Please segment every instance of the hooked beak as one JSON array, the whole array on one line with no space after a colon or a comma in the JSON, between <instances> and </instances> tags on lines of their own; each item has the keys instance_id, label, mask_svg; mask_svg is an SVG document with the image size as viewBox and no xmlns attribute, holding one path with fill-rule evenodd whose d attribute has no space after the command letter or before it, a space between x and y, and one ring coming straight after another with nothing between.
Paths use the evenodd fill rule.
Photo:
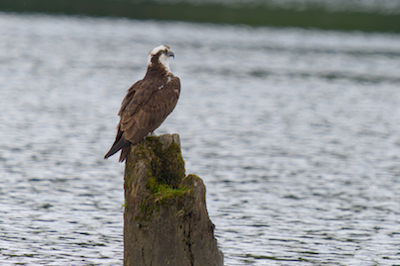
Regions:
<instances>
[{"instance_id":1,"label":"hooked beak","mask_svg":"<svg viewBox=\"0 0 400 266\"><path fill-rule=\"evenodd\" d=\"M168 52L167 55L169 57L173 57L174 58L175 57L173 52Z\"/></svg>"}]
</instances>

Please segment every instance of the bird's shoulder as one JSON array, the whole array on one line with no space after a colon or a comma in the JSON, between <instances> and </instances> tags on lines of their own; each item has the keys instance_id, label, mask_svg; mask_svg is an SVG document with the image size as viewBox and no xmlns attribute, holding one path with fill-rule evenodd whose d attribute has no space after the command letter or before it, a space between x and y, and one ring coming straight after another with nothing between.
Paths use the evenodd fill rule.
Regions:
<instances>
[{"instance_id":1,"label":"bird's shoulder","mask_svg":"<svg viewBox=\"0 0 400 266\"><path fill-rule=\"evenodd\" d=\"M180 91L180 87L181 85L179 77L173 76L172 76L170 80L167 83L167 85L170 85L168 86L175 89L179 89Z\"/></svg>"}]
</instances>

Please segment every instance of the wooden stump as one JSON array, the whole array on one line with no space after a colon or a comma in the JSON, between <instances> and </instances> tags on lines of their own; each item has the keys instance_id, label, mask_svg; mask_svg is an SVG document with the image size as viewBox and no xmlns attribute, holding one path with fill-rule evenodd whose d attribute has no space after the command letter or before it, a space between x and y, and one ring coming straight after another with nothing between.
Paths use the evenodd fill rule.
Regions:
<instances>
[{"instance_id":1,"label":"wooden stump","mask_svg":"<svg viewBox=\"0 0 400 266\"><path fill-rule=\"evenodd\" d=\"M214 224L210 221L206 207L205 196L205 187L203 181L195 175L185 176L184 162L181 156L179 134L167 134L157 137L148 137L140 143L132 146L126 161L125 176L125 193L124 234L124 265L147 266L223 266L223 254L217 249L217 242L214 236Z\"/></svg>"}]
</instances>

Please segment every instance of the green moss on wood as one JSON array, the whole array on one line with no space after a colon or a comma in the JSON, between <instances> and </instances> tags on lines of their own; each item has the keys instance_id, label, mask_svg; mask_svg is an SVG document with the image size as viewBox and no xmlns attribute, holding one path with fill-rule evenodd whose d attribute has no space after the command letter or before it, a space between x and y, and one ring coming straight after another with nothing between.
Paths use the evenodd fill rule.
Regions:
<instances>
[{"instance_id":1,"label":"green moss on wood","mask_svg":"<svg viewBox=\"0 0 400 266\"><path fill-rule=\"evenodd\" d=\"M167 148L163 149L163 145L160 141L158 137L149 136L145 139L146 145L152 148L152 151L155 156L151 161L151 170L153 175L159 183L165 183L170 185L175 188L176 188L185 175L184 161L181 154L181 150L179 144L172 142Z\"/></svg>"},{"instance_id":2,"label":"green moss on wood","mask_svg":"<svg viewBox=\"0 0 400 266\"><path fill-rule=\"evenodd\" d=\"M179 184L178 188L173 188L169 185L165 184L153 183L151 193L147 193L147 197L144 197L140 205L140 215L135 216L135 220L148 221L151 217L154 212L158 212L161 207L168 208L173 205L173 206L177 207L179 211L183 211L183 215L190 211L192 206L187 206L186 202L189 202L193 197L193 189Z\"/></svg>"},{"instance_id":3,"label":"green moss on wood","mask_svg":"<svg viewBox=\"0 0 400 266\"><path fill-rule=\"evenodd\" d=\"M126 210L128 205L127 204L126 198L124 204L121 205L121 209L122 207L125 211Z\"/></svg>"},{"instance_id":4,"label":"green moss on wood","mask_svg":"<svg viewBox=\"0 0 400 266\"><path fill-rule=\"evenodd\" d=\"M167 185L161 185L159 190L155 195L155 199L157 204L160 205L168 206L169 205L174 204L178 206L183 206L186 198L192 196L192 190L186 187L180 186L177 188L173 188Z\"/></svg>"},{"instance_id":5,"label":"green moss on wood","mask_svg":"<svg viewBox=\"0 0 400 266\"><path fill-rule=\"evenodd\" d=\"M148 177L146 187L147 191L142 191L143 197L139 206L140 214L134 217L135 220L148 221L154 212L159 211L161 207L168 207L172 205L176 206L178 210L183 212L183 216L190 208L185 206L189 199L193 199L193 189L185 183L184 185L182 182L185 178L185 174L184 161L182 157L180 147L178 143L173 142L167 147L163 148L163 144L158 137L150 136L140 143L132 147L132 151L128 155L125 173L125 189L131 190L133 184L138 173L139 165L144 169L146 173L140 172Z\"/></svg>"}]
</instances>

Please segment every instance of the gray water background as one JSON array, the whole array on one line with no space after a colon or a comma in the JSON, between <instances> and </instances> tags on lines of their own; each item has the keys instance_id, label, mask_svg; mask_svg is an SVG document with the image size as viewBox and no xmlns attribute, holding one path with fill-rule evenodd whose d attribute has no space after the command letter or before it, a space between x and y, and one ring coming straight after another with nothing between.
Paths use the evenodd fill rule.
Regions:
<instances>
[{"instance_id":1,"label":"gray water background","mask_svg":"<svg viewBox=\"0 0 400 266\"><path fill-rule=\"evenodd\" d=\"M121 265L123 255L123 164L118 164L116 155L105 161L103 157L114 140L120 103L130 85L144 76L148 51L159 44L169 44L177 56L171 64L172 71L182 79L181 97L175 110L156 133L180 133L187 173L199 174L207 186L207 206L226 265L400 265L400 36L395 34L327 31L147 21L120 19L16 14L0 13L0 265Z\"/></svg>"}]
</instances>

